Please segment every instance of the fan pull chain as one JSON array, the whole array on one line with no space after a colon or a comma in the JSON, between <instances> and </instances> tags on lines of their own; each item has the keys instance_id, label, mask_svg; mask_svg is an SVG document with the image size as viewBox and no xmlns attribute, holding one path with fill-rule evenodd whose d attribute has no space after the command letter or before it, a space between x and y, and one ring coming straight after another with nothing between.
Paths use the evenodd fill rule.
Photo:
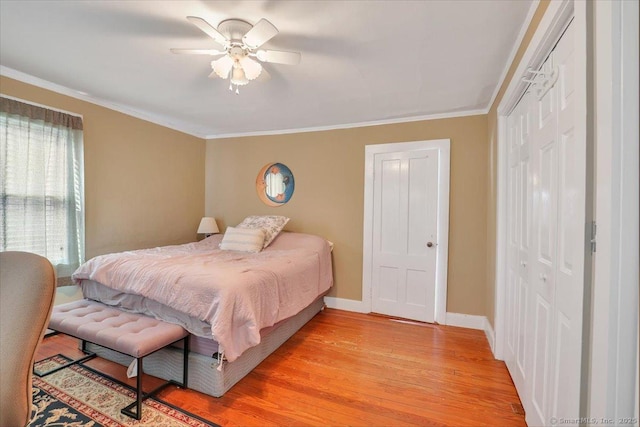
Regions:
<instances>
[{"instance_id":1,"label":"fan pull chain","mask_svg":"<svg viewBox=\"0 0 640 427\"><path fill-rule=\"evenodd\" d=\"M229 89L231 91L233 91L233 84L231 80L231 74L229 74L229 78L230 82ZM238 96L239 94L239 85L236 85L236 89L235 92Z\"/></svg>"}]
</instances>

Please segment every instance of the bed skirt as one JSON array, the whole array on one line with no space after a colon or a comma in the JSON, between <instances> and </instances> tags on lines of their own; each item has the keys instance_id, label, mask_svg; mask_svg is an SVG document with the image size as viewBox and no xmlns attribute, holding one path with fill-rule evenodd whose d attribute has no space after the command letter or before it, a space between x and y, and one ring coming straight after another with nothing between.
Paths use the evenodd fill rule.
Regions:
<instances>
[{"instance_id":1,"label":"bed skirt","mask_svg":"<svg viewBox=\"0 0 640 427\"><path fill-rule=\"evenodd\" d=\"M224 362L222 371L218 371L218 362L211 357L192 352L189 355L189 364L188 387L211 396L220 397L226 393L229 389L250 372L261 362L278 348L320 311L324 308L324 298L321 296L295 316L280 322L265 333L261 338L261 343L247 350L238 358L232 362ZM165 348L144 358L144 372L148 374L168 380L182 377L182 350L178 348ZM94 344L88 344L87 348L102 357L125 366L129 365L133 358Z\"/></svg>"}]
</instances>

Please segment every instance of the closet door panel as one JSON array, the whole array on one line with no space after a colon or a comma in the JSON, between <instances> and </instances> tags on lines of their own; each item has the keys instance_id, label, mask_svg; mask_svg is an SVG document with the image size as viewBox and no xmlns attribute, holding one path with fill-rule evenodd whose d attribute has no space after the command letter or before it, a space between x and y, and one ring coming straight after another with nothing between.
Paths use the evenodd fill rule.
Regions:
<instances>
[{"instance_id":1,"label":"closet door panel","mask_svg":"<svg viewBox=\"0 0 640 427\"><path fill-rule=\"evenodd\" d=\"M532 98L531 93L527 91L520 102L519 115L519 137L518 168L520 177L519 204L519 231L518 242L519 246L518 289L517 308L518 312L516 360L519 373L526 383L529 375L527 371L528 355L526 345L530 312L530 272L533 259L531 248L532 209L533 187L531 156L532 127L533 123L532 115L533 107L531 102Z\"/></svg>"},{"instance_id":2,"label":"closet door panel","mask_svg":"<svg viewBox=\"0 0 640 427\"><path fill-rule=\"evenodd\" d=\"M525 393L526 387L526 337L528 305L528 272L530 262L528 255L530 232L527 228L530 223L529 217L530 213L525 211L527 204L526 198L530 196L529 179L527 168L529 155L528 148L525 138L529 132L525 117L529 108L525 95L509 117L507 124L508 128L509 142L508 227L507 284L506 297L507 301L506 344L507 349L505 360L510 373L523 402L527 400Z\"/></svg>"},{"instance_id":3,"label":"closet door panel","mask_svg":"<svg viewBox=\"0 0 640 427\"><path fill-rule=\"evenodd\" d=\"M557 267L554 337L555 345L553 381L551 397L553 403L552 412L558 418L573 419L579 410L581 353L582 349L582 314L584 283L585 224L586 160L586 143L583 138L577 140L575 125L579 121L575 107L574 52L573 29L571 24L555 49L554 59L559 72L559 78L556 85L557 91L559 158L558 214Z\"/></svg>"},{"instance_id":4,"label":"closet door panel","mask_svg":"<svg viewBox=\"0 0 640 427\"><path fill-rule=\"evenodd\" d=\"M569 24L561 39L535 75L536 81L508 118L508 179L507 282L507 364L525 409L527 425L549 425L554 418L570 425L570 420L579 420L583 290L584 285L586 142L575 123L584 123L584 118L579 116L575 76L573 24Z\"/></svg>"},{"instance_id":5,"label":"closet door panel","mask_svg":"<svg viewBox=\"0 0 640 427\"><path fill-rule=\"evenodd\" d=\"M534 262L530 274L532 301L532 324L530 333L531 373L531 410L527 414L527 422L531 425L547 425L550 412L550 382L553 363L553 336L555 293L555 272L557 265L556 242L557 238L558 158L556 92L554 87L540 99L536 96L533 101L535 111L533 135L531 146L532 157L533 201L532 215L533 231L532 251L534 255ZM548 73L552 70L552 61L550 57L541 68Z\"/></svg>"}]
</instances>

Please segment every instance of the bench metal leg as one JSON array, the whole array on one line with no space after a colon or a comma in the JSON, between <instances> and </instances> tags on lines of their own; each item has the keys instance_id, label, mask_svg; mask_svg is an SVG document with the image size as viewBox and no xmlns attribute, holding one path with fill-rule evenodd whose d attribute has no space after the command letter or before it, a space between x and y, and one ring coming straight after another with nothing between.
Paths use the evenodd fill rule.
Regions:
<instances>
[{"instance_id":1,"label":"bench metal leg","mask_svg":"<svg viewBox=\"0 0 640 427\"><path fill-rule=\"evenodd\" d=\"M137 394L136 409L137 407L136 414L136 420L140 420L142 413L142 404L143 396L142 398L143 392L142 387L143 365L143 358L137 358L138 364L137 379L136 384Z\"/></svg>"},{"instance_id":2,"label":"bench metal leg","mask_svg":"<svg viewBox=\"0 0 640 427\"><path fill-rule=\"evenodd\" d=\"M188 376L189 335L184 338L183 353L183 382L181 383L174 380L170 380L154 389L148 393L143 393L142 386L143 364L143 358L137 358L137 369L136 392L136 401L121 409L121 413L137 420L141 420L142 410L142 402L148 398L153 396L169 385L175 385L182 388L187 388ZM135 405L136 409L136 412L131 411Z\"/></svg>"},{"instance_id":3,"label":"bench metal leg","mask_svg":"<svg viewBox=\"0 0 640 427\"><path fill-rule=\"evenodd\" d=\"M82 350L86 356L76 359L45 372L41 373L36 372L34 367L33 374L39 377L44 377L59 371L73 365L77 364L81 365L85 362L96 357L96 354L86 349L86 341L82 340ZM58 333L56 332L49 335L54 335Z\"/></svg>"},{"instance_id":4,"label":"bench metal leg","mask_svg":"<svg viewBox=\"0 0 640 427\"><path fill-rule=\"evenodd\" d=\"M151 396L156 390L148 394L143 395L142 384L143 366L142 364L143 358L136 358L137 362L136 394L136 401L125 407L121 409L121 413L137 420L140 420L142 415L142 401L147 398ZM133 406L136 406L136 411L132 412Z\"/></svg>"}]
</instances>

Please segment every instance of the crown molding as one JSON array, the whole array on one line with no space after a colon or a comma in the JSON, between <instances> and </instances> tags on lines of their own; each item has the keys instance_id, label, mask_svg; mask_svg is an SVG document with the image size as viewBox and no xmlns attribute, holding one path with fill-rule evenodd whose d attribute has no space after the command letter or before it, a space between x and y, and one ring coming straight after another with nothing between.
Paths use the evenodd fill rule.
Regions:
<instances>
[{"instance_id":1,"label":"crown molding","mask_svg":"<svg viewBox=\"0 0 640 427\"><path fill-rule=\"evenodd\" d=\"M361 122L345 124L323 126L296 128L280 130L250 132L207 135L206 140L214 139L276 135L298 133L314 132L365 127L374 126L405 123L419 121L454 118L478 115L484 115L488 113L488 108L482 109L470 110L448 113L441 113L429 115L417 116Z\"/></svg>"},{"instance_id":2,"label":"crown molding","mask_svg":"<svg viewBox=\"0 0 640 427\"><path fill-rule=\"evenodd\" d=\"M196 132L185 124L173 121L163 116L157 115L139 110L117 103L92 96L83 92L50 82L46 80L27 74L5 66L0 65L0 75L54 92L116 111L130 116L197 137L205 139L205 135L201 133Z\"/></svg>"},{"instance_id":3,"label":"crown molding","mask_svg":"<svg viewBox=\"0 0 640 427\"><path fill-rule=\"evenodd\" d=\"M109 101L60 85L56 84L34 76L0 65L0 75L64 95L110 109L143 120L203 139L209 140L213 139L232 138L255 136L265 136L323 131L345 129L432 120L454 118L488 114L489 106L482 109L467 110L454 112L368 121L344 124L262 131L242 132L219 134L208 134L197 131L185 124L174 121L164 116L157 115L139 110L117 103Z\"/></svg>"}]
</instances>

